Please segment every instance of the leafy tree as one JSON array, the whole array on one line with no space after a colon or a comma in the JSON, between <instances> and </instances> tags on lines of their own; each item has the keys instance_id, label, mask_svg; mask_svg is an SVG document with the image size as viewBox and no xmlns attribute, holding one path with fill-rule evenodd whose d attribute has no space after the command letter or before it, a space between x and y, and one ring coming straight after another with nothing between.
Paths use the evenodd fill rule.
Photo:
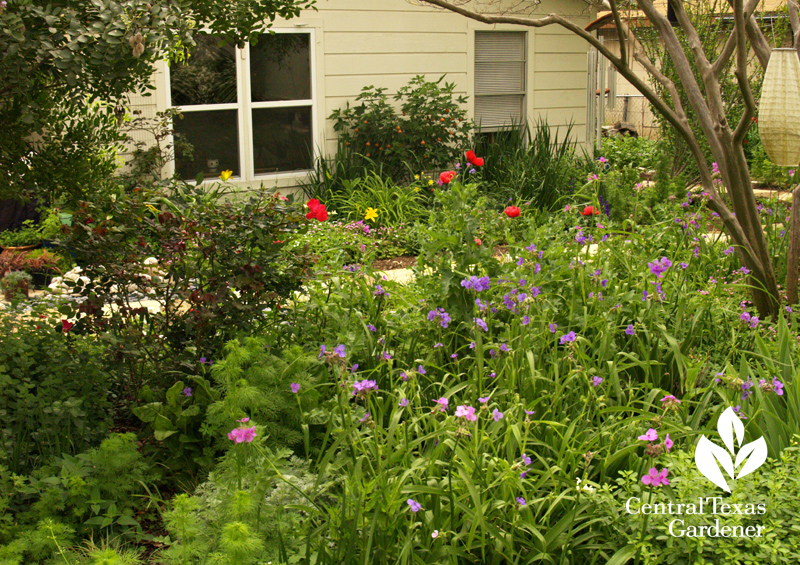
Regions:
<instances>
[{"instance_id":1,"label":"leafy tree","mask_svg":"<svg viewBox=\"0 0 800 565\"><path fill-rule=\"evenodd\" d=\"M2 0L0 4L0 118L4 131L0 139L0 178L0 197L23 197L39 190L47 192L53 189L75 195L85 191L113 166L113 154L104 153L104 148L120 140L111 122L116 111L118 120L124 111L119 101L126 93L151 89L149 82L155 61L169 57L174 61L183 61L195 44L193 36L198 30L207 30L228 42L242 46L268 29L276 17L289 18L298 16L302 9L313 8L315 0L124 0Z\"/></svg>"}]
</instances>

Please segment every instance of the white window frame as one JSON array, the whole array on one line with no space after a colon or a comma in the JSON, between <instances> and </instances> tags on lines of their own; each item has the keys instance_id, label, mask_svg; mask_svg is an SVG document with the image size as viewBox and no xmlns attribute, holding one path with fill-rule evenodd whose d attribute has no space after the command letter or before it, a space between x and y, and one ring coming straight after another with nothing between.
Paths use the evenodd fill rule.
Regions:
<instances>
[{"instance_id":1,"label":"white window frame","mask_svg":"<svg viewBox=\"0 0 800 565\"><path fill-rule=\"evenodd\" d=\"M317 120L317 75L315 29L311 27L269 29L274 33L309 34L309 58L311 89L311 98L302 100L255 102L251 102L251 81L249 69L250 61L250 46L249 42L243 49L236 48L237 103L194 105L188 107L172 105L171 95L170 66L165 64L165 91L167 108L174 108L187 113L197 111L226 110L238 110L239 165L240 175L231 177L230 181L242 183L264 181L277 181L283 179L306 178L310 169L260 174L256 176L253 157L254 145L252 130L252 110L266 108L310 107L311 113L311 155L312 163L318 157L319 135ZM167 174L172 177L175 173L175 163L172 159L167 165ZM170 136L169 141L174 148L174 137ZM217 182L215 178L203 182ZM195 183L191 178L186 182Z\"/></svg>"}]
</instances>

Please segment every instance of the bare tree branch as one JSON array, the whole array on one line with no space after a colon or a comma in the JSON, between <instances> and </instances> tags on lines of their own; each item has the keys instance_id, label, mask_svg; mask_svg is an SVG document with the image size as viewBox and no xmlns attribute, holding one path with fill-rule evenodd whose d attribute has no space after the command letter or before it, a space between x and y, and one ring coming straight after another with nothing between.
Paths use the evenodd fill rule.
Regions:
<instances>
[{"instance_id":1,"label":"bare tree branch","mask_svg":"<svg viewBox=\"0 0 800 565\"><path fill-rule=\"evenodd\" d=\"M793 34L793 45L800 55L800 5L798 4L798 0L788 0L788 9L791 26Z\"/></svg>"},{"instance_id":2,"label":"bare tree branch","mask_svg":"<svg viewBox=\"0 0 800 565\"><path fill-rule=\"evenodd\" d=\"M753 12L749 11L746 17L746 27L748 39L750 40L751 46L763 68L766 69L771 53L771 48L767 40L759 26ZM737 0L728 0L728 4L733 8L734 4Z\"/></svg>"},{"instance_id":3,"label":"bare tree branch","mask_svg":"<svg viewBox=\"0 0 800 565\"><path fill-rule=\"evenodd\" d=\"M623 26L618 9L617 0L608 0L610 5L615 24L618 31L626 30L626 36L618 35L620 50L620 58L624 65L629 65L629 59L627 55L627 28L623 28Z\"/></svg>"},{"instance_id":4,"label":"bare tree branch","mask_svg":"<svg viewBox=\"0 0 800 565\"><path fill-rule=\"evenodd\" d=\"M745 110L736 128L733 138L733 146L740 149L745 136L755 115L756 104L747 74L747 46L745 24L747 16L741 1L734 1L734 28L732 36L736 38L736 68L735 75L745 103ZM748 5L759 0L751 0Z\"/></svg>"}]
</instances>

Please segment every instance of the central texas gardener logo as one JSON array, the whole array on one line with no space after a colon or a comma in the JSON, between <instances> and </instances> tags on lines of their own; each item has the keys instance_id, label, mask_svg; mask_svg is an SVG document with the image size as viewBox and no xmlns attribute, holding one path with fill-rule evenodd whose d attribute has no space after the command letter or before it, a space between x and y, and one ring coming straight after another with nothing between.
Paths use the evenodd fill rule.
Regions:
<instances>
[{"instance_id":1,"label":"central texas gardener logo","mask_svg":"<svg viewBox=\"0 0 800 565\"><path fill-rule=\"evenodd\" d=\"M741 445L744 434L744 426L732 408L728 407L718 419L717 428L720 436L726 448L724 448L712 442L703 435L698 443L695 452L695 462L700 472L713 483L727 492L732 492L729 483L722 471L726 472L732 484L735 480L744 477L759 468L766 461L768 449L763 437L745 445Z\"/></svg>"}]
</instances>

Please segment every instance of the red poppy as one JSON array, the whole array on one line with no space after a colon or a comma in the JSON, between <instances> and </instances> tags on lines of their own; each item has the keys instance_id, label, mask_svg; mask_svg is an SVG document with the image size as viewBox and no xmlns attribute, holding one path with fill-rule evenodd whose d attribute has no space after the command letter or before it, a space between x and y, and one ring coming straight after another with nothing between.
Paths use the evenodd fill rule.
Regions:
<instances>
[{"instance_id":1,"label":"red poppy","mask_svg":"<svg viewBox=\"0 0 800 565\"><path fill-rule=\"evenodd\" d=\"M74 324L65 319L63 320L62 321L62 331L65 333L70 331L74 325Z\"/></svg>"},{"instance_id":2,"label":"red poppy","mask_svg":"<svg viewBox=\"0 0 800 565\"><path fill-rule=\"evenodd\" d=\"M475 243L479 246L481 246L482 242L481 239L477 238L474 238Z\"/></svg>"},{"instance_id":3,"label":"red poppy","mask_svg":"<svg viewBox=\"0 0 800 565\"><path fill-rule=\"evenodd\" d=\"M328 213L326 210L325 205L320 203L317 199L311 199L306 203L310 211L306 215L307 219L316 219L321 222L325 221L328 217Z\"/></svg>"},{"instance_id":4,"label":"red poppy","mask_svg":"<svg viewBox=\"0 0 800 565\"><path fill-rule=\"evenodd\" d=\"M593 206L586 206L582 212L581 211L581 215L587 216L594 215L599 215L600 211L599 210L595 210Z\"/></svg>"},{"instance_id":5,"label":"red poppy","mask_svg":"<svg viewBox=\"0 0 800 565\"><path fill-rule=\"evenodd\" d=\"M466 157L470 163L474 166L484 166L484 159L477 157L474 151L470 150L466 152Z\"/></svg>"},{"instance_id":6,"label":"red poppy","mask_svg":"<svg viewBox=\"0 0 800 565\"><path fill-rule=\"evenodd\" d=\"M511 205L513 206L508 206L504 211L504 212L508 217L512 218L520 216L521 211L519 207Z\"/></svg>"},{"instance_id":7,"label":"red poppy","mask_svg":"<svg viewBox=\"0 0 800 565\"><path fill-rule=\"evenodd\" d=\"M447 184L458 174L454 171L447 171L440 174L440 182L443 184Z\"/></svg>"}]
</instances>

